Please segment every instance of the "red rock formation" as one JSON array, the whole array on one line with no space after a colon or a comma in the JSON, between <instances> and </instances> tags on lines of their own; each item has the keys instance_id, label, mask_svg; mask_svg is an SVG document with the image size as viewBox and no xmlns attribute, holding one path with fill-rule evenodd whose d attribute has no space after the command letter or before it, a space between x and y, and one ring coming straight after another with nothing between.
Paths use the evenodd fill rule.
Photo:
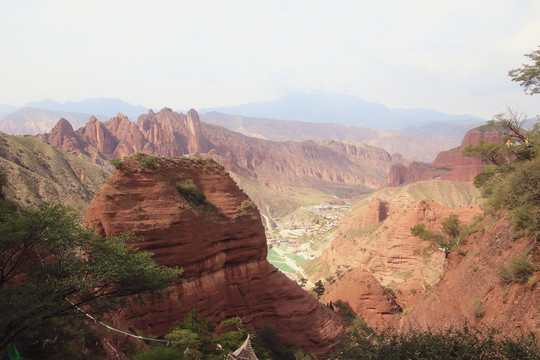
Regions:
<instances>
[{"instance_id":1,"label":"red rock formation","mask_svg":"<svg viewBox=\"0 0 540 360\"><path fill-rule=\"evenodd\" d=\"M450 253L448 263L440 281L421 297L408 314L402 318L402 324L405 328L410 324L433 330L444 329L450 327L461 327L465 324L476 326L487 326L501 330L507 334L518 335L533 333L538 337L540 333L540 286L534 286L534 282L502 285L496 270L502 265L508 266L512 260L529 253L536 245L534 239L515 237L507 219L499 220L487 217L481 227L486 230L472 234L462 246L460 253Z\"/></svg>"},{"instance_id":2,"label":"red rock formation","mask_svg":"<svg viewBox=\"0 0 540 360\"><path fill-rule=\"evenodd\" d=\"M401 309L385 290L372 274L359 268L349 270L335 283L330 285L326 285L326 293L320 298L323 303L335 302L341 300L348 305L356 314L364 319L368 325L376 328L387 327L394 327L398 325L400 312Z\"/></svg>"},{"instance_id":3,"label":"red rock formation","mask_svg":"<svg viewBox=\"0 0 540 360\"><path fill-rule=\"evenodd\" d=\"M79 154L85 147L82 140L75 132L71 124L67 120L62 118L58 122L49 134L38 136L40 137L48 142L52 145L63 149L71 153Z\"/></svg>"},{"instance_id":4,"label":"red rock formation","mask_svg":"<svg viewBox=\"0 0 540 360\"><path fill-rule=\"evenodd\" d=\"M311 274L310 280L325 278L328 273L333 274L340 267L359 268L370 272L385 287L391 286L395 291L397 303L404 308L412 306L424 292L424 287L437 282L445 262L445 254L434 247L423 254L422 250L428 248L431 243L412 235L410 228L418 224L425 224L428 230L440 231L440 221L452 214L458 214L462 223L468 223L481 211L478 205L463 207L448 208L433 200L422 200L414 203L399 198L405 195L399 194L392 200L381 200L387 202L388 216L384 221L366 226L361 225L370 221L374 208L379 208L377 199L350 213L341 221L339 234L317 261L326 264L320 269L327 269L327 273L317 273ZM336 292L335 297L340 298L340 293ZM356 286L363 287L359 282ZM349 291L364 291L361 289ZM403 200L406 204L399 204Z\"/></svg>"},{"instance_id":5,"label":"red rock formation","mask_svg":"<svg viewBox=\"0 0 540 360\"><path fill-rule=\"evenodd\" d=\"M80 137L87 145L85 150L92 154L98 152L108 158L112 158L113 154L118 143L118 141L109 131L103 123L93 116L92 116L86 126L77 131Z\"/></svg>"},{"instance_id":6,"label":"red rock formation","mask_svg":"<svg viewBox=\"0 0 540 360\"><path fill-rule=\"evenodd\" d=\"M385 220L387 218L389 210L389 204L377 198L371 202L369 206L366 214L364 218L364 226L368 226L373 225Z\"/></svg>"},{"instance_id":7,"label":"red rock formation","mask_svg":"<svg viewBox=\"0 0 540 360\"><path fill-rule=\"evenodd\" d=\"M202 316L209 316L216 322L238 315L248 327L274 326L282 339L318 353L324 353L331 347L343 331L341 320L266 261L267 250L264 230L258 211L249 205L249 199L217 163L211 160L180 158L169 159L157 158L153 170L142 166L143 155L136 155L126 159L92 202L87 213L87 223L102 235L115 235L125 231L132 231L144 238L133 246L155 253L153 259L161 264L184 268L183 282L178 284L170 298L157 300L146 307L139 309L139 314L128 319L134 327L147 333L163 335L193 307L198 308ZM174 184L191 179L206 196L207 205L195 205L187 201L177 190Z\"/></svg>"},{"instance_id":8,"label":"red rock formation","mask_svg":"<svg viewBox=\"0 0 540 360\"><path fill-rule=\"evenodd\" d=\"M63 135L64 125L57 127L55 133L39 135L47 141L51 141L71 152L84 152L96 158L120 158L138 152L162 156L179 156L187 154L210 157L219 162L240 178L258 184L262 187L303 188L317 189L325 193L342 197L350 197L374 188L384 186L391 164L408 163L401 155L391 155L386 151L370 145L350 144L333 140L318 142L311 141L295 142L277 142L251 138L214 125L201 124L197 112L191 109L186 116L165 108L156 114L150 109L148 114L141 115L136 124L128 120L124 115L120 114L104 123L92 118L86 126L76 131L74 135L68 128ZM270 205L275 212L280 206L254 196L257 200ZM70 142L55 139L71 138ZM264 191L253 191L259 193Z\"/></svg>"},{"instance_id":9,"label":"red rock formation","mask_svg":"<svg viewBox=\"0 0 540 360\"><path fill-rule=\"evenodd\" d=\"M471 145L478 145L482 140L491 143L499 143L504 135L499 131L495 129L491 129L484 126L469 131L465 136L460 147L439 153L433 164L413 163L406 167L400 164L393 165L390 170L387 181L388 186L398 186L404 184L422 180L447 180L460 182L471 181L481 172L487 163L478 158L465 156L463 153L464 148Z\"/></svg>"}]
</instances>

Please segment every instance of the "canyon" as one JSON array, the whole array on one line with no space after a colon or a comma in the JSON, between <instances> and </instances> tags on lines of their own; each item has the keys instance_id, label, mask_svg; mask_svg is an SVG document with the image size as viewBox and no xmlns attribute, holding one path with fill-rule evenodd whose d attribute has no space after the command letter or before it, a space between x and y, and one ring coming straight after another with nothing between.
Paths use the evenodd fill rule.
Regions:
<instances>
[{"instance_id":1,"label":"canyon","mask_svg":"<svg viewBox=\"0 0 540 360\"><path fill-rule=\"evenodd\" d=\"M275 141L253 138L200 121L196 110L183 115L166 108L156 113L149 111L134 123L121 113L103 123L93 116L85 126L75 130L69 122L61 118L51 132L34 137L17 137L1 134L0 145L2 166L9 171L6 195L26 203L59 199L69 204L77 200L81 209L92 198L85 222L99 234L109 236L131 231L142 237L133 246L151 252L159 264L183 268L182 279L169 298L156 299L147 306L132 308L110 315L112 322L156 336L163 336L193 307L216 322L238 315L250 329L268 326L276 328L281 339L317 354L327 354L347 328L343 320L323 304L342 302L373 328L405 329L416 326L432 330L468 325L497 327L506 333L538 333L538 286L522 283L511 286L502 285L496 268L530 252L534 245L529 238L516 238L510 231L512 221L503 214L484 214L480 194L470 181L487 165L478 158L466 157L462 152L467 145L501 141L502 133L482 126L466 133L460 147L439 153L432 164L411 161L370 145L331 140ZM321 204L305 208L318 223L292 241L321 256L299 265L296 281L305 280L308 288L323 278L326 290L319 302L268 262L267 237L276 247L287 238L286 231L273 230L271 218L288 213L299 205ZM466 234L449 254L412 234L411 227L423 223L429 231L441 232L441 220L456 214ZM177 185L190 179L207 199L196 205L181 194ZM20 189L34 187L29 182L48 183L30 194ZM277 250L277 263L291 261L290 255ZM265 215L267 236L259 213ZM109 180L97 191L112 171Z\"/></svg>"}]
</instances>

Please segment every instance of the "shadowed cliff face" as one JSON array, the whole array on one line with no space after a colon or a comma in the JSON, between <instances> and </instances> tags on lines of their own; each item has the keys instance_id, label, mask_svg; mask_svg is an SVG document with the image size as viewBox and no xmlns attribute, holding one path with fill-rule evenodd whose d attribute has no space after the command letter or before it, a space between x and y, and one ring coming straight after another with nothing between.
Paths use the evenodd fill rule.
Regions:
<instances>
[{"instance_id":1,"label":"shadowed cliff face","mask_svg":"<svg viewBox=\"0 0 540 360\"><path fill-rule=\"evenodd\" d=\"M127 320L136 328L150 334L163 335L193 307L199 308L201 316L209 316L216 322L238 315L249 328L273 326L284 340L318 353L325 353L343 332L343 326L340 319L266 261L267 248L264 230L258 211L220 165L211 160L180 158L167 159L159 158L152 159L140 154L125 159L122 164L92 202L87 213L87 224L103 235L115 235L125 231L132 231L143 238L133 246L154 253L153 259L161 264L183 268L183 282L176 285L170 298L157 300L137 310L137 315L127 315ZM190 180L206 195L206 203L192 203L177 191L174 184Z\"/></svg>"},{"instance_id":2,"label":"shadowed cliff face","mask_svg":"<svg viewBox=\"0 0 540 360\"><path fill-rule=\"evenodd\" d=\"M400 164L396 164L391 167L388 177L388 186L397 186L417 181L436 180L447 180L460 182L473 181L475 176L479 174L487 163L478 158L463 155L463 149L468 146L477 145L482 141L490 143L499 143L504 135L499 130L493 129L484 132L478 128L469 131L465 136L460 147L451 150L440 152L437 156L433 164L415 162L407 166Z\"/></svg>"}]
</instances>

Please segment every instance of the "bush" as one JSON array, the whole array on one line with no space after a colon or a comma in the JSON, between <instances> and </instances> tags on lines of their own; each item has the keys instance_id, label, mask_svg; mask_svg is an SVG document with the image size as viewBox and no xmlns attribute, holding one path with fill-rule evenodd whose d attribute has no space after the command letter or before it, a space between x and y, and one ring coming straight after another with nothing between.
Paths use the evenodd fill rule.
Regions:
<instances>
[{"instance_id":1,"label":"bush","mask_svg":"<svg viewBox=\"0 0 540 360\"><path fill-rule=\"evenodd\" d=\"M120 159L114 158L109 161L110 164L114 166L118 169L122 164L122 161Z\"/></svg>"},{"instance_id":2,"label":"bush","mask_svg":"<svg viewBox=\"0 0 540 360\"><path fill-rule=\"evenodd\" d=\"M178 192L189 202L193 204L200 205L205 204L206 198L205 194L201 191L199 189L194 183L191 179L189 179L182 182L176 182L175 186Z\"/></svg>"},{"instance_id":3,"label":"bush","mask_svg":"<svg viewBox=\"0 0 540 360\"><path fill-rule=\"evenodd\" d=\"M368 331L354 326L344 341L331 358L344 359L443 359L538 359L540 355L539 348L534 335L517 337L509 337L501 335L499 331L492 329L452 329L436 332L414 329L398 332L393 330L375 331Z\"/></svg>"},{"instance_id":4,"label":"bush","mask_svg":"<svg viewBox=\"0 0 540 360\"><path fill-rule=\"evenodd\" d=\"M508 266L499 266L497 273L499 277L502 284L507 285L513 282L526 282L536 269L534 265L526 256L522 256L517 258L512 259Z\"/></svg>"},{"instance_id":5,"label":"bush","mask_svg":"<svg viewBox=\"0 0 540 360\"><path fill-rule=\"evenodd\" d=\"M257 209L257 206L250 200L244 200L241 205L241 207L243 210L256 209Z\"/></svg>"},{"instance_id":6,"label":"bush","mask_svg":"<svg viewBox=\"0 0 540 360\"><path fill-rule=\"evenodd\" d=\"M144 156L139 166L140 170L149 169L156 170L159 166L157 162L157 158L154 156L143 154Z\"/></svg>"},{"instance_id":7,"label":"bush","mask_svg":"<svg viewBox=\"0 0 540 360\"><path fill-rule=\"evenodd\" d=\"M509 266L509 269L513 276L516 281L522 282L527 281L529 277L534 273L534 267L533 263L524 256L520 257L512 260Z\"/></svg>"},{"instance_id":8,"label":"bush","mask_svg":"<svg viewBox=\"0 0 540 360\"><path fill-rule=\"evenodd\" d=\"M482 300L478 298L474 298L472 302L472 309L474 314L476 318L481 318L483 315L484 317L485 311L484 304Z\"/></svg>"}]
</instances>

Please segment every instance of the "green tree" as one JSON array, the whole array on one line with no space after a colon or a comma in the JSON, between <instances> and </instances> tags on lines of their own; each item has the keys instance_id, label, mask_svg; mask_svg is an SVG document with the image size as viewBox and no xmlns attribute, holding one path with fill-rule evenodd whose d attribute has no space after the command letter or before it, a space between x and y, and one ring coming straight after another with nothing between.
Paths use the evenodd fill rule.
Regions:
<instances>
[{"instance_id":1,"label":"green tree","mask_svg":"<svg viewBox=\"0 0 540 360\"><path fill-rule=\"evenodd\" d=\"M177 324L175 328L164 337L171 342L167 348L157 347L141 352L135 356L135 360L172 359L180 360L195 359L223 359L226 354L233 352L242 345L250 332L246 330L240 319L236 317L226 320L221 323L221 328L228 330L218 335L213 334L216 325L211 322L209 317L203 318L199 317L197 308L191 308L188 314L184 317L183 322Z\"/></svg>"},{"instance_id":2,"label":"green tree","mask_svg":"<svg viewBox=\"0 0 540 360\"><path fill-rule=\"evenodd\" d=\"M530 53L524 55L532 61L532 64L522 64L522 67L510 70L508 74L514 82L519 82L524 89L525 93L530 94L530 95L540 93L540 50L535 50Z\"/></svg>"},{"instance_id":3,"label":"green tree","mask_svg":"<svg viewBox=\"0 0 540 360\"><path fill-rule=\"evenodd\" d=\"M425 224L418 224L410 229L413 236L417 236L424 240L429 241L445 249L446 254L448 254L452 248L457 245L461 231L461 223L457 214L452 214L445 218L441 222L441 230L443 234L436 231L427 230Z\"/></svg>"},{"instance_id":4,"label":"green tree","mask_svg":"<svg viewBox=\"0 0 540 360\"><path fill-rule=\"evenodd\" d=\"M444 233L451 239L457 239L459 236L461 231L460 226L461 224L459 219L459 215L455 214L451 214L446 218L441 221L441 225L443 233Z\"/></svg>"},{"instance_id":5,"label":"green tree","mask_svg":"<svg viewBox=\"0 0 540 360\"><path fill-rule=\"evenodd\" d=\"M325 290L325 288L323 284L322 280L320 280L315 283L315 286L313 290L315 294L316 294L318 299L324 294Z\"/></svg>"},{"instance_id":6,"label":"green tree","mask_svg":"<svg viewBox=\"0 0 540 360\"><path fill-rule=\"evenodd\" d=\"M75 213L69 208L58 205L43 204L30 208L18 209L8 202L0 201L1 210L0 223L0 349L4 349L12 341L24 342L31 337L34 344L43 336L54 338L54 334L42 333L50 321L60 318L64 321L82 316L77 307L84 306L96 313L109 310L132 301L142 301L149 295L162 292L178 278L181 271L158 265L152 261L150 253L138 251L129 244L137 238L130 234L102 238L78 224Z\"/></svg>"}]
</instances>

